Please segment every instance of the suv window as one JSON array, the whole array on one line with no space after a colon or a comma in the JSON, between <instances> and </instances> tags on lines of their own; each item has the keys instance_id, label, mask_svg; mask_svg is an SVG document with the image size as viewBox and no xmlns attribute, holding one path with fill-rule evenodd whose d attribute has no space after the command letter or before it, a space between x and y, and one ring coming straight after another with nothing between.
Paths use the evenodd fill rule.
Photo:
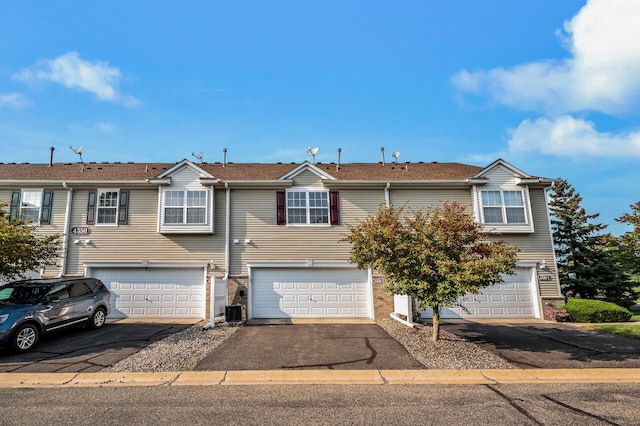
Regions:
<instances>
[{"instance_id":1,"label":"suv window","mask_svg":"<svg viewBox=\"0 0 640 426\"><path fill-rule=\"evenodd\" d=\"M61 300L70 298L69 297L69 291L66 283L61 283L63 284L58 284L53 287L47 294L47 297L51 298L52 297L57 297Z\"/></svg>"},{"instance_id":2,"label":"suv window","mask_svg":"<svg viewBox=\"0 0 640 426\"><path fill-rule=\"evenodd\" d=\"M89 294L93 294L84 282L75 282L70 284L69 285L69 289L70 297L77 297Z\"/></svg>"}]
</instances>

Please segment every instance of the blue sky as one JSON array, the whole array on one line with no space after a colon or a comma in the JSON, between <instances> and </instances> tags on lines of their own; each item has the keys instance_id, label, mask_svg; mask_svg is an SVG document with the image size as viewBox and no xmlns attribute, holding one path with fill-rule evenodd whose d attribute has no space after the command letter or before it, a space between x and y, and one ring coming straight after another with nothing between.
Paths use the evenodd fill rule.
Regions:
<instances>
[{"instance_id":1,"label":"blue sky","mask_svg":"<svg viewBox=\"0 0 640 426\"><path fill-rule=\"evenodd\" d=\"M0 17L0 162L47 163L50 145L56 148L55 161L78 161L69 147L84 146L84 161L175 162L202 151L205 162L222 161L222 148L227 147L229 162L304 162L308 147L319 147L317 161L334 162L341 147L343 162L380 162L380 147L401 152L399 161L454 161L484 166L501 157L531 174L568 179L584 197L583 205L616 234L626 229L613 221L640 199L640 38L640 2L636 0L514 0L328 1L221 1L89 2L71 1L3 1Z\"/></svg>"}]
</instances>

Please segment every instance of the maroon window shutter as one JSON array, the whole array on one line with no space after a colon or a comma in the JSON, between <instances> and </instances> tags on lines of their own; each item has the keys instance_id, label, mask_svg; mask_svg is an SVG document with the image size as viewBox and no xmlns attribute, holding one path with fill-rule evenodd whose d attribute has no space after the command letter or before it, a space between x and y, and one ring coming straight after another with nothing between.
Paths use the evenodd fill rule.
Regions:
<instances>
[{"instance_id":1,"label":"maroon window shutter","mask_svg":"<svg viewBox=\"0 0 640 426\"><path fill-rule=\"evenodd\" d=\"M277 205L277 225L286 225L286 202L285 191L277 191L276 195Z\"/></svg>"},{"instance_id":2,"label":"maroon window shutter","mask_svg":"<svg viewBox=\"0 0 640 426\"><path fill-rule=\"evenodd\" d=\"M339 225L340 223L339 197L338 191L329 191L330 211L330 219L331 225Z\"/></svg>"}]
</instances>

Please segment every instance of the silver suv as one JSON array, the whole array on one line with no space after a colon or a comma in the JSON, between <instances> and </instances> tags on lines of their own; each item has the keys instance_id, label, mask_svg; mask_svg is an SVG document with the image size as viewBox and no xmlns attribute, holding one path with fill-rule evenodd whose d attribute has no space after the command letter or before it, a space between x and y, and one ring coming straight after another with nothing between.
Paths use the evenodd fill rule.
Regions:
<instances>
[{"instance_id":1,"label":"silver suv","mask_svg":"<svg viewBox=\"0 0 640 426\"><path fill-rule=\"evenodd\" d=\"M93 329L97 329L103 326L107 316L111 311L111 293L100 280L93 278L58 278L17 281L0 286L0 345L7 345L15 352L26 352L34 347L43 333L69 326L84 324Z\"/></svg>"}]
</instances>

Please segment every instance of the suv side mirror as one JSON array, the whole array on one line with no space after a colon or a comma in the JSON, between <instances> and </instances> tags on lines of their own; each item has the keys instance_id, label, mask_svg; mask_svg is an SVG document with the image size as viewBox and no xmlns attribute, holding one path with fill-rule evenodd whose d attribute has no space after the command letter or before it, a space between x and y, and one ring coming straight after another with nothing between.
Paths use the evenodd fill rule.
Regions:
<instances>
[{"instance_id":1,"label":"suv side mirror","mask_svg":"<svg viewBox=\"0 0 640 426\"><path fill-rule=\"evenodd\" d=\"M59 296L50 296L45 300L48 302L58 302L60 300Z\"/></svg>"}]
</instances>

